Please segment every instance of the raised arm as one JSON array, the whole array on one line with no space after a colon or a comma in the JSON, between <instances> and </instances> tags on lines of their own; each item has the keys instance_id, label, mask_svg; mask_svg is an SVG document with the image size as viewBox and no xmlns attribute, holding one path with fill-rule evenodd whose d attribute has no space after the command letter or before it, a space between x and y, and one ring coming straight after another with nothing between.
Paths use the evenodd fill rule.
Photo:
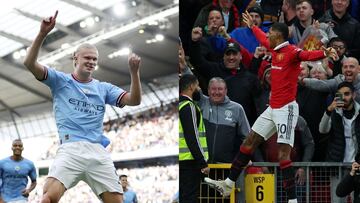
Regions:
<instances>
[{"instance_id":1,"label":"raised arm","mask_svg":"<svg viewBox=\"0 0 360 203\"><path fill-rule=\"evenodd\" d=\"M135 106L140 104L141 100L141 86L139 72L140 65L141 59L140 57L133 53L131 53L128 58L129 65L131 78L131 84L130 93L124 95L122 102L123 105Z\"/></svg>"},{"instance_id":2,"label":"raised arm","mask_svg":"<svg viewBox=\"0 0 360 203\"><path fill-rule=\"evenodd\" d=\"M41 47L47 35L54 27L56 23L56 19L58 12L57 10L54 15L50 17L43 20L42 19L40 30L38 34L30 47L29 51L28 51L24 61L23 63L31 72L38 80L40 80L44 79L44 75L45 71L43 66L37 62L38 55Z\"/></svg>"},{"instance_id":3,"label":"raised arm","mask_svg":"<svg viewBox=\"0 0 360 203\"><path fill-rule=\"evenodd\" d=\"M270 45L269 41L266 36L266 35L261 29L254 25L254 23L252 18L250 14L249 15L248 11L247 11L242 14L243 20L252 31L256 38L259 42L259 43L265 47L265 48L270 49Z\"/></svg>"},{"instance_id":4,"label":"raised arm","mask_svg":"<svg viewBox=\"0 0 360 203\"><path fill-rule=\"evenodd\" d=\"M322 59L326 57L333 59L334 61L338 60L338 56L336 51L334 48L330 47L328 48L322 47L322 50L306 51L299 51L297 55L300 60L303 61L316 61Z\"/></svg>"},{"instance_id":5,"label":"raised arm","mask_svg":"<svg viewBox=\"0 0 360 203\"><path fill-rule=\"evenodd\" d=\"M310 88L311 89L323 92L328 92L330 93L335 91L337 87L337 85L341 82L339 82L335 79L321 80L314 78L304 78L302 79L301 79L300 83L306 87Z\"/></svg>"}]
</instances>

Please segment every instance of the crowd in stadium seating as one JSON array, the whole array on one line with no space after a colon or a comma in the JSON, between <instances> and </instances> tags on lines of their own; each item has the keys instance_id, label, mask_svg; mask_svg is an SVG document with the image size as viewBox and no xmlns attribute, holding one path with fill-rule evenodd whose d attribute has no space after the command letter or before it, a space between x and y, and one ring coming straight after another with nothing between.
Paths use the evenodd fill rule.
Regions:
<instances>
[{"instance_id":1,"label":"crowd in stadium seating","mask_svg":"<svg viewBox=\"0 0 360 203\"><path fill-rule=\"evenodd\" d=\"M105 125L105 134L112 142L108 148L112 153L133 151L152 148L160 148L166 146L177 146L177 113L176 104L172 104L164 107L159 107L143 113L136 117L127 119L122 121L116 121Z\"/></svg>"},{"instance_id":2,"label":"crowd in stadium seating","mask_svg":"<svg viewBox=\"0 0 360 203\"><path fill-rule=\"evenodd\" d=\"M111 141L110 145L106 148L112 153L128 152L145 149L168 147L172 146L177 147L178 138L177 135L177 123L178 121L177 106L176 102L171 104L151 109L136 116L128 116L125 118L121 118L117 120L110 121L104 124L104 133ZM53 140L51 145L46 152L42 155L41 159L45 160L54 158L58 147L58 139L56 136Z\"/></svg>"},{"instance_id":3,"label":"crowd in stadium seating","mask_svg":"<svg viewBox=\"0 0 360 203\"><path fill-rule=\"evenodd\" d=\"M178 165L168 165L166 166L156 166L140 168L125 169L118 169L117 172L120 175L125 173L128 177L129 183L131 188L137 193L138 201L144 203L164 203L171 202L171 199L178 189ZM101 203L91 190L89 186L83 182L81 182L76 186L66 192L60 201L60 203ZM40 202L42 191L43 186L45 182L45 176L38 178L38 184L34 191L30 194L29 199L29 203L36 203Z\"/></svg>"}]
</instances>

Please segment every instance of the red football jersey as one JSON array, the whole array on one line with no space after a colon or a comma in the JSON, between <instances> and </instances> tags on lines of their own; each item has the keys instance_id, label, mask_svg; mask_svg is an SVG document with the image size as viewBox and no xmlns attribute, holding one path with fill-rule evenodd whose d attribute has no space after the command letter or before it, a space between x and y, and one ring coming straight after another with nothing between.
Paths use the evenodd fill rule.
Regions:
<instances>
[{"instance_id":1,"label":"red football jersey","mask_svg":"<svg viewBox=\"0 0 360 203\"><path fill-rule=\"evenodd\" d=\"M273 108L280 108L296 99L298 77L300 72L300 61L314 61L319 60L325 57L324 51L320 50L312 51L305 51L293 45L290 45L287 41L279 45L273 49L270 49L270 44L264 32L256 26L253 26L252 30L254 34L260 43L265 47L272 52L271 82L271 87L270 106Z\"/></svg>"}]
</instances>

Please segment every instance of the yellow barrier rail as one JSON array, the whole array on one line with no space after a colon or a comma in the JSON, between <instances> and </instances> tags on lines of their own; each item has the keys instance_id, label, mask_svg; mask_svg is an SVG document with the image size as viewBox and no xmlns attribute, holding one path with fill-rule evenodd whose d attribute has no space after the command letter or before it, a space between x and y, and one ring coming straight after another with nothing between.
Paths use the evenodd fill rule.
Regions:
<instances>
[{"instance_id":1,"label":"yellow barrier rail","mask_svg":"<svg viewBox=\"0 0 360 203\"><path fill-rule=\"evenodd\" d=\"M256 203L287 203L287 197L284 189L282 185L283 181L280 171L278 163L260 162L253 162L253 166L261 168L262 167L267 167L270 172L269 174L264 174L255 170L246 170L236 182L236 187L232 191L230 197L224 197L218 192L203 182L201 184L201 192L199 198L199 203L233 203L237 202ZM296 186L296 192L298 201L306 203L314 202L329 203L337 202L341 201L346 202L352 202L351 194L344 198L340 198L335 195L335 190L338 183L348 171L352 164L346 163L314 162L293 162L296 171L300 166L305 172L305 183ZM223 180L227 178L230 172L231 164L209 164L210 172L209 177L215 180Z\"/></svg>"}]
</instances>

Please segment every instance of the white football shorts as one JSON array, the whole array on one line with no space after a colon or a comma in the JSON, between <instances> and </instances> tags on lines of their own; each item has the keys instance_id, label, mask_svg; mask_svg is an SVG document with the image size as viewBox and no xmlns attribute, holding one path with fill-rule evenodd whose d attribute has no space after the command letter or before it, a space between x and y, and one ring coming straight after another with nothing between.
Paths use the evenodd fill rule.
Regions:
<instances>
[{"instance_id":1,"label":"white football shorts","mask_svg":"<svg viewBox=\"0 0 360 203\"><path fill-rule=\"evenodd\" d=\"M277 109L273 109L269 106L257 119L252 127L252 130L263 137L266 140L270 138L276 132L278 137L277 142L291 145L293 148L294 140L295 132L294 132L297 122L299 114L298 104L294 101L287 104L282 107Z\"/></svg>"},{"instance_id":2,"label":"white football shorts","mask_svg":"<svg viewBox=\"0 0 360 203\"><path fill-rule=\"evenodd\" d=\"M94 192L98 196L104 192L116 192L122 194L123 190L119 182L119 178L109 153L105 150L103 146L99 144L92 143L85 141L81 141L77 142L71 142L60 145L55 158L49 170L48 177L53 177L62 182L67 190L73 187L81 180L87 183Z\"/></svg>"}]
</instances>

